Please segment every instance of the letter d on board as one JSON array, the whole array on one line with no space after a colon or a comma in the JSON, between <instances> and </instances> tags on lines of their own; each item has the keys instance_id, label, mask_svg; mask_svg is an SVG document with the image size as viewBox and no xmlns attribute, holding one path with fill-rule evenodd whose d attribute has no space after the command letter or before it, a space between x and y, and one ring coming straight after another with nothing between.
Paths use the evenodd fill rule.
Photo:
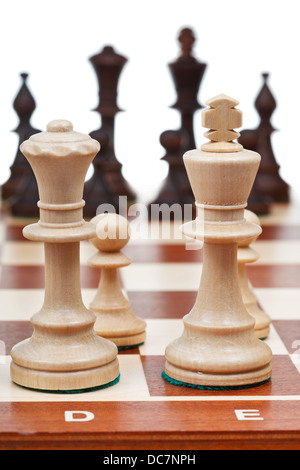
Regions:
<instances>
[{"instance_id":1,"label":"letter d on board","mask_svg":"<svg viewBox=\"0 0 300 470\"><path fill-rule=\"evenodd\" d=\"M75 410L77 411L65 411L65 421L68 422L83 422L90 421L94 419L94 415L92 412L86 411L81 411Z\"/></svg>"}]
</instances>

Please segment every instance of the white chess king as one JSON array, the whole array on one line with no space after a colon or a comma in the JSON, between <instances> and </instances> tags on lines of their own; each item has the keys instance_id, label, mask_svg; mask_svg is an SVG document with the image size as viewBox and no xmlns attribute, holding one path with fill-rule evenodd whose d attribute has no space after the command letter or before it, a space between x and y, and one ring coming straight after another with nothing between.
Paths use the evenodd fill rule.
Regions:
<instances>
[{"instance_id":1,"label":"white chess king","mask_svg":"<svg viewBox=\"0 0 300 470\"><path fill-rule=\"evenodd\" d=\"M182 226L182 230L185 235L203 241L203 268L199 290L194 307L183 319L184 327L183 335L168 345L165 352L166 361L163 376L172 383L201 388L230 388L250 386L261 384L270 379L272 354L269 345L257 338L254 329L254 319L247 311L243 301L239 284L237 257L238 245L241 241L257 237L261 232L261 228L244 218L244 210L260 164L260 154L247 150L233 140L240 135L232 129L242 126L241 112L235 108L237 101L225 95L220 95L206 102L211 107L202 111L202 120L203 126L210 129L205 135L212 140L202 145L201 149L186 152L183 157L187 172L195 198L198 213L196 219Z\"/></svg>"}]
</instances>

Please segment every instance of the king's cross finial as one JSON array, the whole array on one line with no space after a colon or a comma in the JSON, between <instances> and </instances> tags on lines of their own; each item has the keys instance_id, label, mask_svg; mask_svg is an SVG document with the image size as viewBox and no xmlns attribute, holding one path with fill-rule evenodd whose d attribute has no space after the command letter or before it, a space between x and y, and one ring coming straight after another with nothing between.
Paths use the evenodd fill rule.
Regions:
<instances>
[{"instance_id":1,"label":"king's cross finial","mask_svg":"<svg viewBox=\"0 0 300 470\"><path fill-rule=\"evenodd\" d=\"M202 123L203 127L211 129L204 134L211 141L200 146L203 151L214 152L235 152L240 151L243 149L242 145L232 141L241 135L233 129L242 127L242 112L234 107L240 103L238 101L223 94L221 94L207 101L206 104L211 108L204 109L202 112Z\"/></svg>"}]
</instances>

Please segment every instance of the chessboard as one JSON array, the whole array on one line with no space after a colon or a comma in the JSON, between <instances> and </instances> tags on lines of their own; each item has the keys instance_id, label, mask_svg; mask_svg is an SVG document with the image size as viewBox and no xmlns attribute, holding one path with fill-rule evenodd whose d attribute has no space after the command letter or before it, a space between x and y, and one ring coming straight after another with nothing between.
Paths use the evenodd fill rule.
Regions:
<instances>
[{"instance_id":1,"label":"chessboard","mask_svg":"<svg viewBox=\"0 0 300 470\"><path fill-rule=\"evenodd\" d=\"M162 378L164 366L164 353L166 346L182 332L182 318L193 306L200 280L202 264L202 250L187 246L187 242L180 234L176 220L164 233L162 223L157 220L156 236L140 231L144 236L134 235L123 251L132 258L132 264L120 272L123 287L135 313L147 321L146 340L142 345L133 349L119 351L120 379L115 385L96 391L72 394L46 393L23 388L10 381L10 351L14 345L32 334L31 316L41 308L43 302L44 274L43 243L27 241L22 234L22 228L30 221L12 217L3 210L1 214L0 345L0 448L5 450L44 449L148 450L247 449L300 449L300 209L292 204L274 204L269 214L260 218L263 232L254 245L261 258L247 268L248 276L260 305L272 319L270 334L265 340L272 349L273 356L271 381L263 385L241 390L221 391L201 390L173 385ZM81 243L81 276L83 301L88 307L97 289L100 272L86 263L95 249L87 240Z\"/></svg>"}]
</instances>

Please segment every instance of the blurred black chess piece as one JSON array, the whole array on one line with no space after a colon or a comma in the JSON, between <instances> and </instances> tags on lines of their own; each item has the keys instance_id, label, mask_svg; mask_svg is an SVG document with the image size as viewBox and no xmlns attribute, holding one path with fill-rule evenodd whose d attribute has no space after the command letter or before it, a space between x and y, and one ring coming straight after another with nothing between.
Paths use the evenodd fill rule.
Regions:
<instances>
[{"instance_id":1,"label":"blurred black chess piece","mask_svg":"<svg viewBox=\"0 0 300 470\"><path fill-rule=\"evenodd\" d=\"M160 137L160 141L167 153L161 158L168 162L169 167L168 174L156 199L152 204L161 204L166 203L170 206L175 203L184 206L184 204L190 204L194 206L194 197L187 176L183 161L183 154L188 150L196 148L194 133L194 116L195 112L203 107L198 101L198 95L200 87L207 64L199 61L193 55L193 49L196 39L193 30L189 28L183 28L180 32L178 38L181 50L179 57L175 61L168 64L169 69L174 82L177 96L177 101L170 107L179 110L181 121L181 127L177 130L169 130L162 133Z\"/></svg>"},{"instance_id":2,"label":"blurred black chess piece","mask_svg":"<svg viewBox=\"0 0 300 470\"><path fill-rule=\"evenodd\" d=\"M86 203L83 214L87 217L95 217L98 206L103 203L113 205L117 213L119 212L119 196L126 196L128 204L134 202L136 195L127 182L122 173L122 164L117 160L114 147L115 129L115 117L118 112L122 111L117 104L117 98L119 78L124 66L128 59L116 52L112 46L105 46L101 52L93 56L89 59L96 73L99 90L99 105L93 110L100 114L101 120L101 128L90 133L91 137L99 141L101 148L93 162L93 166L94 172L91 178L85 183L84 192L84 199Z\"/></svg>"},{"instance_id":3,"label":"blurred black chess piece","mask_svg":"<svg viewBox=\"0 0 300 470\"><path fill-rule=\"evenodd\" d=\"M264 192L263 187L263 174L260 172L258 172L255 179L252 189L247 202L247 209L248 209L258 215L264 215L268 214L270 210L270 206L272 202L272 198L268 194ZM244 148L253 151L257 151L258 135L256 130L246 129L241 132L238 141Z\"/></svg>"},{"instance_id":4,"label":"blurred black chess piece","mask_svg":"<svg viewBox=\"0 0 300 470\"><path fill-rule=\"evenodd\" d=\"M261 162L253 188L248 201L248 209L258 214L263 214L268 213L271 204L275 202L289 202L289 186L280 175L280 167L276 160L273 150L271 140L272 133L276 130L272 125L271 121L271 117L277 106L276 101L268 85L268 81L269 73L262 73L263 85L255 101L255 107L260 117L260 122L257 128L253 130L246 129L242 131L240 136L239 141L244 147L258 152L261 156Z\"/></svg>"},{"instance_id":5,"label":"blurred black chess piece","mask_svg":"<svg viewBox=\"0 0 300 470\"><path fill-rule=\"evenodd\" d=\"M41 131L33 128L30 122L31 117L36 107L35 101L27 85L28 73L21 73L22 84L18 93L13 103L13 106L19 118L19 123L17 127L14 131L18 134L19 138L17 150L15 158L10 168L10 177L2 186L2 199L5 200L12 214L17 216L32 217L37 217L39 212L37 205L39 198L36 180L32 171L31 167L19 148L21 143L26 140L32 135Z\"/></svg>"}]
</instances>

